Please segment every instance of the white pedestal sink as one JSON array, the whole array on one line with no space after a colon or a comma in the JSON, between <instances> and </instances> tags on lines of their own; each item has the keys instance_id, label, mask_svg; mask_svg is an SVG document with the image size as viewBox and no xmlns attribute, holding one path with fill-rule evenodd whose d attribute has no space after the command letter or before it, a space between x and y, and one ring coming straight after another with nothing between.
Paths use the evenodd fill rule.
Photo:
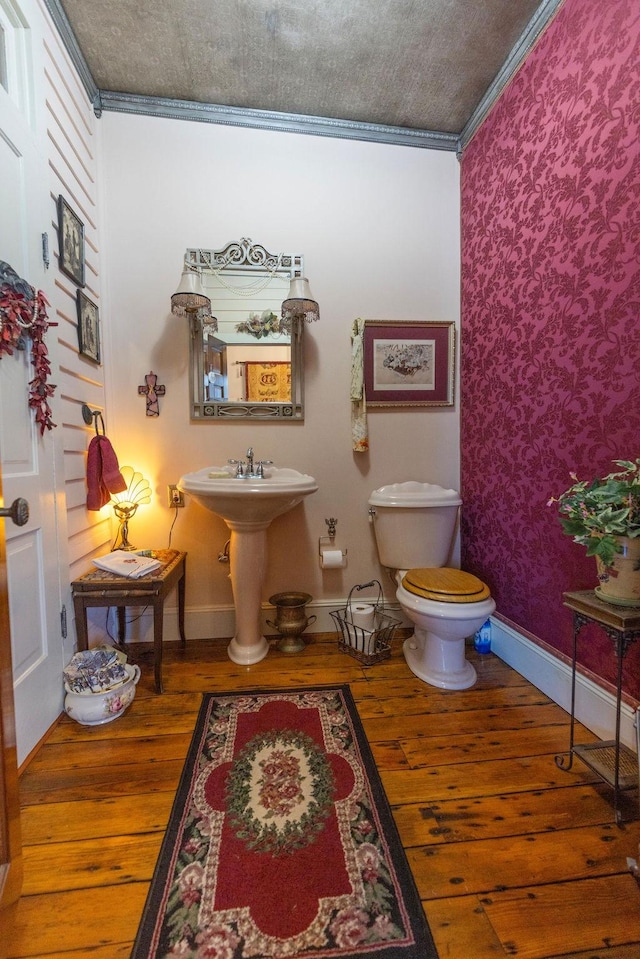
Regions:
<instances>
[{"instance_id":1,"label":"white pedestal sink","mask_svg":"<svg viewBox=\"0 0 640 959\"><path fill-rule=\"evenodd\" d=\"M222 476L227 468L211 466L182 476L178 484L179 488L201 505L220 516L231 530L230 549L230 572L236 616L236 632L228 647L228 655L232 661L242 665L257 663L265 657L268 651L268 644L261 632L261 598L266 566L266 530L274 518L288 511L319 488L313 477L288 468L265 468L265 478Z\"/></svg>"}]
</instances>

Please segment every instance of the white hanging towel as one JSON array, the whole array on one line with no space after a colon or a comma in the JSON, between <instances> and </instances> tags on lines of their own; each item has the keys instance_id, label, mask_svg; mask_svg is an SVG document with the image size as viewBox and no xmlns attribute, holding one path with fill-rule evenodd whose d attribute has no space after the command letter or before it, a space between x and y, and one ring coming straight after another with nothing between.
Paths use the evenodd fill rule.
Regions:
<instances>
[{"instance_id":1,"label":"white hanging towel","mask_svg":"<svg viewBox=\"0 0 640 959\"><path fill-rule=\"evenodd\" d=\"M368 425L366 407L366 394L364 380L364 354L363 341L365 321L358 317L352 324L351 343L351 383L350 388L351 410L352 448L354 452L367 452L369 448Z\"/></svg>"}]
</instances>

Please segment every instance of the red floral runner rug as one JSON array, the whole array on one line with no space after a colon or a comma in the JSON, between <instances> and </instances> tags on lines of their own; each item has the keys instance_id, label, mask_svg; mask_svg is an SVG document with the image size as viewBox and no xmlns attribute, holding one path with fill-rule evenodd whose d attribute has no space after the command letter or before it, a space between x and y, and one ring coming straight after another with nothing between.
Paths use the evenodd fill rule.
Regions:
<instances>
[{"instance_id":1,"label":"red floral runner rug","mask_svg":"<svg viewBox=\"0 0 640 959\"><path fill-rule=\"evenodd\" d=\"M392 815L348 686L279 691L205 694L147 900L131 959L357 959L438 959Z\"/></svg>"}]
</instances>

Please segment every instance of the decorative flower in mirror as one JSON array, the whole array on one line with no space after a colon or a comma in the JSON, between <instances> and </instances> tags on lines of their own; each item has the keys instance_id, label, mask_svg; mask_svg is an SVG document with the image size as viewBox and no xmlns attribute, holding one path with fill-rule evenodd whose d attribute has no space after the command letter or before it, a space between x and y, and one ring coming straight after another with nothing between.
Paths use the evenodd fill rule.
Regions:
<instances>
[{"instance_id":1,"label":"decorative flower in mirror","mask_svg":"<svg viewBox=\"0 0 640 959\"><path fill-rule=\"evenodd\" d=\"M237 324L235 328L237 332L249 334L257 339L261 339L270 336L277 336L289 334L290 330L289 325L285 323L276 314L269 310L265 310L259 315L256 313L251 313L247 321Z\"/></svg>"}]
</instances>

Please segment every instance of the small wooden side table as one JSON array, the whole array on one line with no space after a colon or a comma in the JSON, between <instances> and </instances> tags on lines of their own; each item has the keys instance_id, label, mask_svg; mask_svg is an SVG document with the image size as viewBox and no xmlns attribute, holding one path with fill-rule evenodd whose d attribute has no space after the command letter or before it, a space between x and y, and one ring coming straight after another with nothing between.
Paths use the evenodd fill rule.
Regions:
<instances>
[{"instance_id":1,"label":"small wooden side table","mask_svg":"<svg viewBox=\"0 0 640 959\"><path fill-rule=\"evenodd\" d=\"M619 825L622 821L619 805L619 791L638 788L640 776L637 757L630 749L620 742L620 720L623 660L629 646L640 637L640 608L617 606L601 600L593 590L563 593L564 605L573 611L573 639L570 738L568 754L556 756L556 763L560 769L571 769L574 755L579 757L583 762L613 788L613 802L616 821ZM598 624L613 642L617 661L616 708L615 740L579 745L574 745L575 702L577 641L579 632L589 621Z\"/></svg>"},{"instance_id":2,"label":"small wooden side table","mask_svg":"<svg viewBox=\"0 0 640 959\"><path fill-rule=\"evenodd\" d=\"M116 606L118 617L118 643L124 643L126 626L125 611L127 607L152 606L154 619L154 671L156 692L163 693L162 670L164 601L173 587L177 584L178 600L178 624L182 645L187 644L184 629L186 570L186 553L173 549L153 550L153 554L162 564L159 568L137 579L129 578L95 568L71 583L79 650L86 650L88 645L87 612L88 607L101 607Z\"/></svg>"}]
</instances>

